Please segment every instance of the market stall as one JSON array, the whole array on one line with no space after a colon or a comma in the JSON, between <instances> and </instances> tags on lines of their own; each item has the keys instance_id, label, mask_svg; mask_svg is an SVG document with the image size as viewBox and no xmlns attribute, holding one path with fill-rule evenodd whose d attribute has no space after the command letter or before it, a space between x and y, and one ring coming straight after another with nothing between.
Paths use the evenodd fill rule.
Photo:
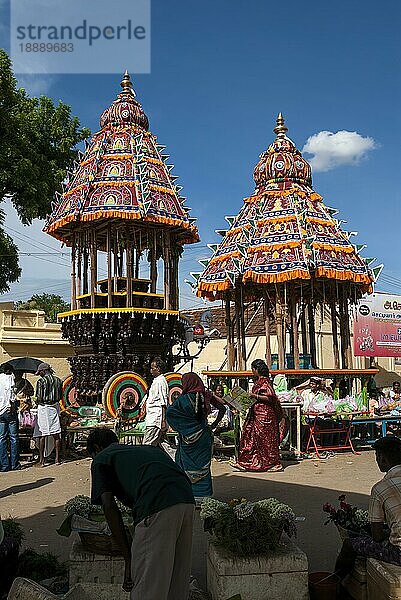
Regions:
<instances>
[{"instance_id":1,"label":"market stall","mask_svg":"<svg viewBox=\"0 0 401 600\"><path fill-rule=\"evenodd\" d=\"M288 385L288 391L280 391L280 387L276 384L276 392L281 404L291 423L289 448L298 456L302 455L301 440L303 427L306 431L305 440L305 452L314 451L320 459L322 452L345 450L350 450L356 454L352 441L354 426L362 422L366 423L369 418L369 402L368 387L372 378L378 373L378 369L366 369L362 370L350 369L319 369L311 370L294 369L270 371L272 378L279 383L284 377ZM228 383L228 387L240 386L247 390L249 386L249 382L253 375L251 371L222 371L206 370L201 373L208 378L209 385L213 385L213 381L224 381ZM317 394L317 398L313 404L305 405L305 401L297 392L304 382L315 377L322 381L330 381L332 385L331 393L325 393ZM341 397L341 390L348 390L349 394L345 397ZM375 420L372 415L370 419Z\"/></svg>"}]
</instances>

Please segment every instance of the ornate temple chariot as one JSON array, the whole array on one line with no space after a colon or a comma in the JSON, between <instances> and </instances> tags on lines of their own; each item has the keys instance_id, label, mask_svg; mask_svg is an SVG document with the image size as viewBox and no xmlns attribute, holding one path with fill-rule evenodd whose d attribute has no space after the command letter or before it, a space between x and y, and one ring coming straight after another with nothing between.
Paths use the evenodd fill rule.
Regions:
<instances>
[{"instance_id":1,"label":"ornate temple chariot","mask_svg":"<svg viewBox=\"0 0 401 600\"><path fill-rule=\"evenodd\" d=\"M227 330L227 362L229 370L246 368L245 311L254 302L256 308L264 306L266 338L266 361L271 366L271 334L277 335L278 355L278 368L300 369L303 357L309 356L311 368L318 368L315 335L315 317L317 309L330 315L335 368L352 368L352 357L350 337L350 309L364 293L371 289L377 272L369 267L373 259L364 259L359 253L364 246L353 245L350 239L353 232L344 231L335 216L338 211L326 205L321 197L312 187L311 167L287 135L287 128L280 112L274 131L277 139L262 154L254 170L255 192L246 198L238 215L225 217L231 227L226 231L218 231L224 237L219 244L210 245L214 252L202 273L194 273L198 296L214 300L221 299L225 305Z\"/></svg>"},{"instance_id":2,"label":"ornate temple chariot","mask_svg":"<svg viewBox=\"0 0 401 600\"><path fill-rule=\"evenodd\" d=\"M100 401L105 383L112 380L135 396L131 404L133 414L141 395L151 358L158 354L163 355L172 370L175 361L172 350L174 345L182 343L185 337L184 325L179 316L179 289L178 268L183 246L199 241L197 228L186 207L165 154L155 135L150 132L148 119L136 97L127 71L121 83L122 91L100 117L100 130L93 135L46 223L45 232L71 247L71 311L59 315L63 333L74 347L76 355L70 359L72 378L68 385L74 388L80 405L90 405ZM118 397L110 400L108 412L116 412ZM115 378L118 373L125 373L125 377Z\"/></svg>"}]
</instances>

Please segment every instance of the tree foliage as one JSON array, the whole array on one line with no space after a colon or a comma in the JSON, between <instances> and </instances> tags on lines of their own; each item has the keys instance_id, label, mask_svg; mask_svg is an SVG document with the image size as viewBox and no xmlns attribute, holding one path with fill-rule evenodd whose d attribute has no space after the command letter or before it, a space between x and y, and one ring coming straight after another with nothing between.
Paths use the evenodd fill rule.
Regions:
<instances>
[{"instance_id":1,"label":"tree foliage","mask_svg":"<svg viewBox=\"0 0 401 600\"><path fill-rule=\"evenodd\" d=\"M62 183L77 157L76 145L90 135L90 130L81 127L78 118L71 116L71 108L60 101L55 105L52 99L45 96L39 98L29 97L24 89L17 87L17 82L13 74L11 62L6 52L0 48L0 202L10 199L22 223L28 225L36 218L44 218L51 212L51 205L56 193L62 191ZM8 284L17 280L21 272L18 265L18 251L11 238L1 231L1 227L4 223L4 212L0 211L0 293L9 290ZM2 257L8 265L4 271Z\"/></svg>"},{"instance_id":2,"label":"tree foliage","mask_svg":"<svg viewBox=\"0 0 401 600\"><path fill-rule=\"evenodd\" d=\"M15 303L15 308L18 310L44 310L46 321L51 322L57 322L57 313L65 312L70 310L70 304L67 302L59 295L43 293L44 294L36 294L26 301L19 301Z\"/></svg>"}]
</instances>

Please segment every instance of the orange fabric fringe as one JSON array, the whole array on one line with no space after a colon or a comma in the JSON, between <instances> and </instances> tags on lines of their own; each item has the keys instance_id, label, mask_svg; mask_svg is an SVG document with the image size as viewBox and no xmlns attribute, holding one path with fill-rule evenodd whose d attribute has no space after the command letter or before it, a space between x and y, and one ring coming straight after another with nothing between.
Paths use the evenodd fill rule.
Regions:
<instances>
[{"instance_id":1,"label":"orange fabric fringe","mask_svg":"<svg viewBox=\"0 0 401 600\"><path fill-rule=\"evenodd\" d=\"M151 164L156 164L161 166L165 166L164 165L163 161L159 160L160 159L155 159L151 157L145 157L146 162L153 163Z\"/></svg>"},{"instance_id":2,"label":"orange fabric fringe","mask_svg":"<svg viewBox=\"0 0 401 600\"><path fill-rule=\"evenodd\" d=\"M337 271L337 270L324 267L319 267L316 271L316 277L321 277L339 280L348 281L352 281L356 283L365 283L371 286L372 280L368 275L360 274L356 274L351 271Z\"/></svg>"},{"instance_id":3,"label":"orange fabric fringe","mask_svg":"<svg viewBox=\"0 0 401 600\"><path fill-rule=\"evenodd\" d=\"M295 221L297 220L297 216L298 215L295 214L291 215L287 215L279 217L268 218L258 221L258 225L261 226L268 224L271 224L279 222Z\"/></svg>"},{"instance_id":4,"label":"orange fabric fringe","mask_svg":"<svg viewBox=\"0 0 401 600\"><path fill-rule=\"evenodd\" d=\"M329 251L343 252L348 253L355 253L354 249L352 246L348 246L344 247L330 244L315 242L313 244L312 242L312 247L316 249L321 249Z\"/></svg>"},{"instance_id":5,"label":"orange fabric fringe","mask_svg":"<svg viewBox=\"0 0 401 600\"><path fill-rule=\"evenodd\" d=\"M231 252L217 256L213 257L209 262L209 264L219 263L220 262L229 257L231 257L236 258L240 256L240 252L238 251L233 251L235 252Z\"/></svg>"},{"instance_id":6,"label":"orange fabric fringe","mask_svg":"<svg viewBox=\"0 0 401 600\"><path fill-rule=\"evenodd\" d=\"M86 184L81 184L72 188L66 192L62 194L62 198L66 198L73 194L75 192L88 187L88 184L84 183Z\"/></svg>"},{"instance_id":7,"label":"orange fabric fringe","mask_svg":"<svg viewBox=\"0 0 401 600\"><path fill-rule=\"evenodd\" d=\"M243 281L252 281L256 283L262 284L275 283L298 279L310 279L310 274L307 270L298 269L298 270L282 272L280 273L258 274L251 270L246 271L243 276Z\"/></svg>"},{"instance_id":8,"label":"orange fabric fringe","mask_svg":"<svg viewBox=\"0 0 401 600\"><path fill-rule=\"evenodd\" d=\"M163 192L169 194L173 196L176 196L176 193L172 190L168 188L162 187L164 186L159 186L150 184L149 187L151 189L157 191Z\"/></svg>"},{"instance_id":9,"label":"orange fabric fringe","mask_svg":"<svg viewBox=\"0 0 401 600\"><path fill-rule=\"evenodd\" d=\"M306 217L306 221L308 222L321 224L324 225L329 225L333 226L335 225L334 221L329 221L331 220L315 217Z\"/></svg>"},{"instance_id":10,"label":"orange fabric fringe","mask_svg":"<svg viewBox=\"0 0 401 600\"><path fill-rule=\"evenodd\" d=\"M232 287L231 283L229 281L225 280L224 282L209 283L203 282L201 281L198 286L198 295L203 295L199 293L199 292L203 291L206 292L210 292L208 293L219 291L224 291Z\"/></svg>"},{"instance_id":11,"label":"orange fabric fringe","mask_svg":"<svg viewBox=\"0 0 401 600\"><path fill-rule=\"evenodd\" d=\"M245 224L247 225L237 227L228 231L227 232L226 237L232 236L240 232L245 229L250 229L250 225L249 224Z\"/></svg>"},{"instance_id":12,"label":"orange fabric fringe","mask_svg":"<svg viewBox=\"0 0 401 600\"><path fill-rule=\"evenodd\" d=\"M63 226L75 220L75 215L71 214L53 223L46 228L45 229L46 233L51 233Z\"/></svg>"},{"instance_id":13,"label":"orange fabric fringe","mask_svg":"<svg viewBox=\"0 0 401 600\"><path fill-rule=\"evenodd\" d=\"M130 186L130 187L138 185L138 182L129 180L124 181L120 181L116 180L118 181L108 181L92 182L93 187L115 187Z\"/></svg>"},{"instance_id":14,"label":"orange fabric fringe","mask_svg":"<svg viewBox=\"0 0 401 600\"><path fill-rule=\"evenodd\" d=\"M284 248L293 248L302 246L302 241L288 241L290 242L278 243L274 243L266 245L261 245L248 248L248 253L253 254L261 250L264 251L274 252L275 251Z\"/></svg>"}]
</instances>

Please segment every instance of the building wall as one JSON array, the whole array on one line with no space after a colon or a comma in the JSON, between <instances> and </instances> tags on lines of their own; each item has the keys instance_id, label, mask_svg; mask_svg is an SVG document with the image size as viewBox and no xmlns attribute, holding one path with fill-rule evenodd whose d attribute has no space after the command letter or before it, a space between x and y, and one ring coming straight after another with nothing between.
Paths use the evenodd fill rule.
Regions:
<instances>
[{"instance_id":1,"label":"building wall","mask_svg":"<svg viewBox=\"0 0 401 600\"><path fill-rule=\"evenodd\" d=\"M67 340L62 339L61 328L59 324L45 322L45 315L43 311L14 311L12 303L0 303L0 364L14 358L28 356L39 359L50 364L58 376L63 379L70 374L69 365L67 361L68 357L74 355L74 350Z\"/></svg>"},{"instance_id":2,"label":"building wall","mask_svg":"<svg viewBox=\"0 0 401 600\"><path fill-rule=\"evenodd\" d=\"M317 363L321 369L330 369L334 368L333 344L331 330L331 323L328 317L322 319L318 312L315 322L316 335ZM204 370L211 370L226 369L225 361L226 355L226 339L214 339L207 344L193 364L193 370L198 373ZM401 379L401 366L395 364L394 358L376 358L375 367L379 368L379 373L375 379L379 387L389 386L394 380ZM260 336L250 336L246 338L247 358L247 368L250 369L251 362L257 358L265 359L266 346L264 334ZM370 368L370 361L366 358L353 356L353 368L361 369ZM273 354L277 352L277 339L274 334L271 338L271 350ZM191 362L178 369L183 372L191 371ZM191 353L196 354L196 348L194 344ZM289 344L287 339L287 349Z\"/></svg>"}]
</instances>

